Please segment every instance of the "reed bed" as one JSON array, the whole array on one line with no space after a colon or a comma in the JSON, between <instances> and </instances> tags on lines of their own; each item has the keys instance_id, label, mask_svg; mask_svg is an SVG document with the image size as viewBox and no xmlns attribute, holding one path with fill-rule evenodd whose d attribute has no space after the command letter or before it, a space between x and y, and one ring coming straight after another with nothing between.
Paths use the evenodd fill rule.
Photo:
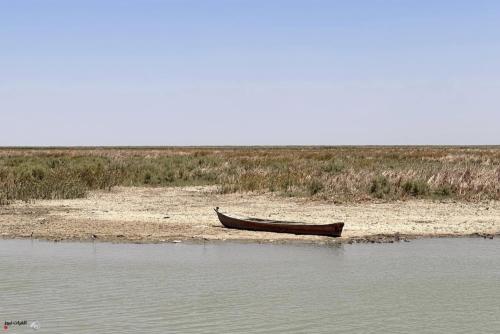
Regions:
<instances>
[{"instance_id":1,"label":"reed bed","mask_svg":"<svg viewBox=\"0 0 500 334\"><path fill-rule=\"evenodd\" d=\"M500 200L500 147L267 147L145 148L49 148L45 149L21 148L0 148L0 204L6 204L16 200L75 198L84 197L88 191L99 189L108 190L115 186L161 186L216 185L220 193L247 192L257 193L272 192L281 195L344 202L356 202L374 200L403 200L413 198L448 198L467 201Z\"/></svg>"}]
</instances>

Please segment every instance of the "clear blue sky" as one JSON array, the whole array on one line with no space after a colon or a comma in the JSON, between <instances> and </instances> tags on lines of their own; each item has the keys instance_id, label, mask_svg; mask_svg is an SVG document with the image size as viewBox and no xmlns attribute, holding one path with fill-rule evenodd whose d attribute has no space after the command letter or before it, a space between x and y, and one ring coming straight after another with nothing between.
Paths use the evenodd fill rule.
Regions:
<instances>
[{"instance_id":1,"label":"clear blue sky","mask_svg":"<svg viewBox=\"0 0 500 334\"><path fill-rule=\"evenodd\" d=\"M500 144L500 1L395 1L235 0L231 1L145 0L81 0L0 0L0 145L206 145L379 144Z\"/></svg>"}]
</instances>

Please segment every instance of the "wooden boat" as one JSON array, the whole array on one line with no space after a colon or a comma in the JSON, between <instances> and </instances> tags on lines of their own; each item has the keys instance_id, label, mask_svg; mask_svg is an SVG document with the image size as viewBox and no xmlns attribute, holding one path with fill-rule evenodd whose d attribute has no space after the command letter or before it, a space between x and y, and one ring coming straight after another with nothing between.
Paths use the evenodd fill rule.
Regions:
<instances>
[{"instance_id":1,"label":"wooden boat","mask_svg":"<svg viewBox=\"0 0 500 334\"><path fill-rule=\"evenodd\" d=\"M344 223L341 222L329 224L314 225L297 222L279 221L254 218L244 218L246 219L235 218L228 216L219 212L218 206L215 210L221 223L227 228L258 231L262 231L280 233L287 233L305 235L317 235L335 237L340 237L343 229Z\"/></svg>"}]
</instances>

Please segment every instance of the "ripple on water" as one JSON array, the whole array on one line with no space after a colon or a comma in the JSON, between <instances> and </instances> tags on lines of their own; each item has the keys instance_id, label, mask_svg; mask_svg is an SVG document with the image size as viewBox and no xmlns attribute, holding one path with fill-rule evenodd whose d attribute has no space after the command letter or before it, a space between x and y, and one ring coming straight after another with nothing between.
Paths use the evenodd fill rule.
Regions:
<instances>
[{"instance_id":1,"label":"ripple on water","mask_svg":"<svg viewBox=\"0 0 500 334\"><path fill-rule=\"evenodd\" d=\"M201 333L298 333L311 332L320 333L399 332L412 333L435 332L495 332L500 325L500 302L500 256L498 240L467 239L432 239L399 244L342 246L334 248L306 246L225 244L211 245L121 245L101 243L55 243L20 240L0 240L0 290L2 294L0 312L5 319L38 319L43 329L53 333L138 332L159 333L178 332Z\"/></svg>"}]
</instances>

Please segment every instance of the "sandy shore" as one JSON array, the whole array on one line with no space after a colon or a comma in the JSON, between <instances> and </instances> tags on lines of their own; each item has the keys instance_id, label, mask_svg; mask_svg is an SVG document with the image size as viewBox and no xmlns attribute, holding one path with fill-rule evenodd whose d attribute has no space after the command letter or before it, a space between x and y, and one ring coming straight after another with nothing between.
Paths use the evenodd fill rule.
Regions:
<instances>
[{"instance_id":1,"label":"sandy shore","mask_svg":"<svg viewBox=\"0 0 500 334\"><path fill-rule=\"evenodd\" d=\"M131 188L119 187L109 192L93 192L86 199L64 200L41 200L30 203L17 202L6 206L0 206L0 235L4 238L33 238L55 240L93 240L92 234L97 240L119 242L175 242L219 240L265 242L294 242L332 243L341 242L389 242L420 237L467 236L477 236L492 237L500 234L500 202L473 203L426 201L420 200L390 203L338 204L267 195L239 194L218 194L213 187L157 188ZM221 211L246 216L301 221L312 223L327 223L341 221L346 223L342 238L337 239L317 236L305 236L233 230L223 228L212 211L215 206L221 207Z\"/></svg>"}]
</instances>

